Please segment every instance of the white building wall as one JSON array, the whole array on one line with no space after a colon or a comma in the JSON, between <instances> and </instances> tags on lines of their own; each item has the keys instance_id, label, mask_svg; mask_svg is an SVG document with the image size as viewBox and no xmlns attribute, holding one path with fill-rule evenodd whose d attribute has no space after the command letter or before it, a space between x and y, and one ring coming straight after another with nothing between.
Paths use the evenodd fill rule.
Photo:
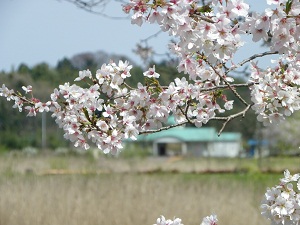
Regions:
<instances>
[{"instance_id":1,"label":"white building wall","mask_svg":"<svg viewBox=\"0 0 300 225\"><path fill-rule=\"evenodd\" d=\"M214 157L231 157L231 158L239 156L241 151L241 144L238 142L213 142L215 143L210 143L213 145L211 149L211 156Z\"/></svg>"},{"instance_id":2,"label":"white building wall","mask_svg":"<svg viewBox=\"0 0 300 225\"><path fill-rule=\"evenodd\" d=\"M240 156L241 148L241 143L239 142L187 142L189 143L181 142L180 140L172 138L162 138L153 142L153 154L155 155L159 155L158 145L161 143L166 143L164 144L172 143L176 143L181 144L181 154L184 155L200 157L231 157L231 158Z\"/></svg>"},{"instance_id":3,"label":"white building wall","mask_svg":"<svg viewBox=\"0 0 300 225\"><path fill-rule=\"evenodd\" d=\"M187 143L187 155L192 156L201 157L205 157L205 155L208 150L208 144L205 142L191 142Z\"/></svg>"},{"instance_id":4,"label":"white building wall","mask_svg":"<svg viewBox=\"0 0 300 225\"><path fill-rule=\"evenodd\" d=\"M169 149L167 145L168 144L179 144L181 149L181 152L178 154L185 155L186 155L188 151L187 143L183 142L182 141L175 138L169 137L163 137L165 138L160 138L153 142L153 154L155 155L159 155L159 144L165 144L166 149L166 155L172 155L172 149Z\"/></svg>"},{"instance_id":5,"label":"white building wall","mask_svg":"<svg viewBox=\"0 0 300 225\"><path fill-rule=\"evenodd\" d=\"M236 157L240 156L241 146L239 142L208 142L204 143L200 142L197 142L193 143L187 143L187 155L199 157Z\"/></svg>"}]
</instances>

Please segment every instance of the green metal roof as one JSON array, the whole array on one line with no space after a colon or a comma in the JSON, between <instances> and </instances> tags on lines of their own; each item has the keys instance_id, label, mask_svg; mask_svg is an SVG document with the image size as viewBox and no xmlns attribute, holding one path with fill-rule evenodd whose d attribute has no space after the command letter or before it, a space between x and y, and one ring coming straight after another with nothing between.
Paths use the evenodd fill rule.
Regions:
<instances>
[{"instance_id":1,"label":"green metal roof","mask_svg":"<svg viewBox=\"0 0 300 225\"><path fill-rule=\"evenodd\" d=\"M184 142L200 142L221 141L235 141L240 140L242 134L238 133L225 133L227 132L222 133L220 137L218 137L215 128L204 128L182 127L177 127L170 129L155 133L144 135L139 135L137 141L146 141L151 142L156 140L160 138L174 138Z\"/></svg>"},{"instance_id":2,"label":"green metal roof","mask_svg":"<svg viewBox=\"0 0 300 225\"><path fill-rule=\"evenodd\" d=\"M173 115L172 115L170 116L169 116L167 121L167 125L173 125L177 124L175 121L175 119Z\"/></svg>"},{"instance_id":3,"label":"green metal roof","mask_svg":"<svg viewBox=\"0 0 300 225\"><path fill-rule=\"evenodd\" d=\"M241 133L235 132L224 132L219 136L217 136L217 133L215 139L217 141L233 141L240 140L242 138Z\"/></svg>"}]
</instances>

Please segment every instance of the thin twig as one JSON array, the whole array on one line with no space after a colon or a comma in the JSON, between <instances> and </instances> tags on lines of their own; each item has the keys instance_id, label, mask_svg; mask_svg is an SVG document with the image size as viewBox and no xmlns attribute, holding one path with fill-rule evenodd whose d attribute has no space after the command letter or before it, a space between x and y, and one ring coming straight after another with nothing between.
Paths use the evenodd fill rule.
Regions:
<instances>
[{"instance_id":1,"label":"thin twig","mask_svg":"<svg viewBox=\"0 0 300 225\"><path fill-rule=\"evenodd\" d=\"M278 51L268 51L266 52L255 54L244 60L232 67L225 72L225 75L234 70L253 60L260 57L265 57L263 56L269 55L278 54Z\"/></svg>"},{"instance_id":2,"label":"thin twig","mask_svg":"<svg viewBox=\"0 0 300 225\"><path fill-rule=\"evenodd\" d=\"M179 106L178 107L181 112L185 117L187 121L188 122L192 124L195 124L188 118L187 113L189 105L187 104L185 111L184 113L183 109Z\"/></svg>"},{"instance_id":3,"label":"thin twig","mask_svg":"<svg viewBox=\"0 0 300 225\"><path fill-rule=\"evenodd\" d=\"M34 106L35 104L35 102L34 101L30 101L29 99L25 97L20 94L14 93L13 93L10 95L17 97L24 102L30 105Z\"/></svg>"},{"instance_id":4,"label":"thin twig","mask_svg":"<svg viewBox=\"0 0 300 225\"><path fill-rule=\"evenodd\" d=\"M123 84L128 88L131 90L135 90L136 89L130 86L130 85L125 82Z\"/></svg>"},{"instance_id":5,"label":"thin twig","mask_svg":"<svg viewBox=\"0 0 300 225\"><path fill-rule=\"evenodd\" d=\"M168 127L163 127L159 129L155 130L151 130L143 131L139 132L139 136L141 134L149 134L159 132L161 131L170 129L176 127L186 125L184 124L188 123L188 121L185 121L174 125L166 126Z\"/></svg>"},{"instance_id":6,"label":"thin twig","mask_svg":"<svg viewBox=\"0 0 300 225\"><path fill-rule=\"evenodd\" d=\"M215 86L207 88L200 88L200 91L210 91L215 90L228 88L228 85L218 85L220 86ZM235 88L236 87L249 87L255 84L256 83L251 82L250 83L236 84L231 84L231 86ZM161 86L162 89L168 89L168 86Z\"/></svg>"},{"instance_id":7,"label":"thin twig","mask_svg":"<svg viewBox=\"0 0 300 225\"><path fill-rule=\"evenodd\" d=\"M200 19L209 23L214 23L216 22L211 19L207 17L199 15L197 15L199 19Z\"/></svg>"},{"instance_id":8,"label":"thin twig","mask_svg":"<svg viewBox=\"0 0 300 225\"><path fill-rule=\"evenodd\" d=\"M227 83L226 85L221 85L208 88L200 88L200 91L210 91L215 90L228 88L228 87ZM231 84L231 87L235 88L238 87L249 87L255 84L252 82L249 83L237 84Z\"/></svg>"},{"instance_id":9,"label":"thin twig","mask_svg":"<svg viewBox=\"0 0 300 225\"><path fill-rule=\"evenodd\" d=\"M147 45L147 41L150 39L155 38L160 34L162 33L162 30L157 31L155 34L153 34L148 37L144 39L140 40L140 42L145 42Z\"/></svg>"},{"instance_id":10,"label":"thin twig","mask_svg":"<svg viewBox=\"0 0 300 225\"><path fill-rule=\"evenodd\" d=\"M241 116L244 117L245 117L246 112L249 110L252 105L253 104L249 104L245 109L238 113L231 115L227 117L215 117L210 119L213 120L221 120L225 121L222 126L222 127L218 133L218 136L220 136L223 131L228 123L232 120L236 118Z\"/></svg>"},{"instance_id":11,"label":"thin twig","mask_svg":"<svg viewBox=\"0 0 300 225\"><path fill-rule=\"evenodd\" d=\"M64 0L77 6L77 7L86 11L93 14L102 16L102 17L110 19L119 20L129 19L131 17L127 16L126 17L116 16L111 16L104 13L99 11L96 11L92 8L101 7L102 9L101 11L105 8L109 1L105 0L94 1L90 0L91 1L77 0Z\"/></svg>"}]
</instances>

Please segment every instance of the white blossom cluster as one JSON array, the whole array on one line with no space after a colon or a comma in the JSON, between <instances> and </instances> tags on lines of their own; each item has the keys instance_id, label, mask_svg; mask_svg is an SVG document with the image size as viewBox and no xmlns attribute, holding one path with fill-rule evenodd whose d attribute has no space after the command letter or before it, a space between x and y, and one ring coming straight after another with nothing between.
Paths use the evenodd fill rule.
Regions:
<instances>
[{"instance_id":1,"label":"white blossom cluster","mask_svg":"<svg viewBox=\"0 0 300 225\"><path fill-rule=\"evenodd\" d=\"M187 0L131 0L122 9L127 13L133 12L131 23L141 26L144 22L157 23L162 30L175 38L175 42L170 44L170 50L179 57L178 71L188 74L189 78L175 78L168 86L162 86L159 82L160 75L153 66L143 73L145 80L144 84L138 83L136 87L130 87L125 80L131 76L130 71L132 67L127 61L123 62L104 64L94 75L88 70L81 71L75 80L78 84L65 83L53 91L48 102L44 103L34 97L31 85L22 87L24 94L10 89L3 84L0 88L0 96L14 102L13 107L21 111L25 110L28 116L35 116L40 112L51 112L56 122L64 131L64 137L74 143L74 146L88 149L91 141L104 153L117 154L122 148L122 142L126 139L136 140L140 133L149 133L171 128L167 123L169 116L173 114L177 127L189 122L199 127L213 119L225 121L223 127L232 119L245 114L250 107L256 112L258 120L266 124L276 124L300 108L300 56L300 0L265 0L271 6L262 13L251 12L249 5L242 0L212 0L206 5L201 4L207 1ZM268 189L262 206L263 214L275 224L299 224L300 216L300 183L298 174L292 176L287 170L279 186ZM237 50L245 44L242 40L243 35L251 35L253 43L262 40L267 41L270 47L270 52L254 55L235 64L232 59ZM230 73L247 63L251 63L251 73L249 82L242 84L234 84ZM222 118L220 114L233 108L233 100L228 100L223 90L232 92L245 106L245 110ZM254 61L261 56L280 54L280 59L273 61L275 66L264 70L260 69ZM237 87L250 87L252 104L247 102L237 92ZM156 225L181 225L181 219L167 220L162 216L157 219ZM201 225L217 225L217 219L215 214L204 218Z\"/></svg>"},{"instance_id":2,"label":"white blossom cluster","mask_svg":"<svg viewBox=\"0 0 300 225\"><path fill-rule=\"evenodd\" d=\"M253 35L252 41L256 42L260 40L270 40L269 44L272 51L277 51L281 54L294 54L299 52L300 30L300 2L292 0L267 0L268 5L275 5L275 8L267 8L263 14L253 13L251 17L247 17L246 21L243 26Z\"/></svg>"},{"instance_id":3,"label":"white blossom cluster","mask_svg":"<svg viewBox=\"0 0 300 225\"><path fill-rule=\"evenodd\" d=\"M299 89L300 79L299 69L300 69L299 58L291 57L285 60L282 58L275 62L277 66L273 68L269 68L263 71L258 68L256 64L252 64L251 80L255 83L251 88L251 98L254 104L252 107L258 115L257 119L266 125L273 124L277 124L284 120L285 116L290 116L293 112L300 109L300 93Z\"/></svg>"},{"instance_id":4,"label":"white blossom cluster","mask_svg":"<svg viewBox=\"0 0 300 225\"><path fill-rule=\"evenodd\" d=\"M169 219L165 219L165 218L166 217L162 216L158 218L156 222L157 223L152 225L184 225L180 222L183 221L179 218L175 218L174 220Z\"/></svg>"},{"instance_id":5,"label":"white blossom cluster","mask_svg":"<svg viewBox=\"0 0 300 225\"><path fill-rule=\"evenodd\" d=\"M174 220L168 219L166 220L164 216L162 216L158 218L155 225L184 225L180 222L183 221L179 218L175 218ZM218 220L216 215L213 214L213 215L208 216L204 218L203 219L202 223L199 225L217 225Z\"/></svg>"},{"instance_id":6,"label":"white blossom cluster","mask_svg":"<svg viewBox=\"0 0 300 225\"><path fill-rule=\"evenodd\" d=\"M172 36L178 37L178 42L171 45L172 52L178 55L180 62L178 66L178 71L188 73L191 80L200 80L210 85L219 85L220 80L233 81L228 75L228 69L221 68L224 63L229 66L231 71L239 67L230 61L236 50L244 44L240 35L251 35L254 42L262 40L267 41L273 54L281 54L281 59L275 67L262 71L252 62L252 73L249 84L251 83L251 95L254 104L253 108L258 115L258 120L267 125L271 123L277 124L296 110L299 110L299 65L300 21L300 2L291 0L267 0L267 4L274 6L266 9L263 13L250 12L250 7L242 0L234 0L230 1L214 0L209 5L201 6L198 1L175 0L169 1L156 1L150 4L148 0L131 0L130 4L124 5L124 11L128 13L133 10L132 23L140 25L145 21L158 24L162 30L168 32Z\"/></svg>"},{"instance_id":7,"label":"white blossom cluster","mask_svg":"<svg viewBox=\"0 0 300 225\"><path fill-rule=\"evenodd\" d=\"M215 73L212 68L207 67L207 63L214 64L224 63L231 59L236 50L243 45L240 35L245 33L237 18L242 17L247 17L249 6L242 1L228 1L227 4L220 4L221 1L212 1L211 6L207 9L198 5L197 1L178 0L168 1L157 1L151 5L148 0L131 0L130 3L124 6L123 10L127 13L134 11L132 18L132 23L141 26L145 20L150 23L157 23L162 30L179 39L178 43L174 44L170 44L170 50L179 57L180 61L178 66L178 70L189 74L190 78L194 80L199 79L203 81L210 80L219 83L220 76ZM219 75L226 79L225 73L222 70L218 70ZM200 13L202 9L204 12Z\"/></svg>"},{"instance_id":8,"label":"white blossom cluster","mask_svg":"<svg viewBox=\"0 0 300 225\"><path fill-rule=\"evenodd\" d=\"M268 188L265 194L261 207L262 215L271 220L272 224L295 225L299 224L300 220L300 174L291 175L287 169L284 173L284 178L280 179L280 184L272 188Z\"/></svg>"},{"instance_id":9,"label":"white blossom cluster","mask_svg":"<svg viewBox=\"0 0 300 225\"><path fill-rule=\"evenodd\" d=\"M245 85L250 87L253 104L253 108L258 115L258 120L265 124L278 123L295 111L300 109L299 95L299 86L300 82L299 67L300 2L291 0L266 0L269 5L276 5L271 9L267 9L261 14L255 13L249 14L250 8L243 0L213 0L211 4L201 5L197 0L174 0L166 1L132 0L122 7L127 14L133 11L132 23L142 25L145 21L158 24L162 30L177 38L178 42L171 45L171 49L179 58L178 70L188 74L189 78L176 78L167 86L161 86L158 79L160 75L156 71L154 66L143 73L147 80L145 84L138 83L136 88L130 87L126 84L126 78L131 76L130 71L132 67L128 62L111 63L103 66L97 71L94 77L89 70L81 71L75 81L90 80L89 86L84 88L75 84L71 85L67 83L54 90L50 101L44 103L33 97L29 98L23 96L18 92L9 89L3 84L0 90L0 95L15 102L14 107L22 111L24 107L29 116L35 116L37 112L50 111L58 124L65 132L65 138L86 149L89 149L88 138L104 152L118 153L122 146L122 140L129 138L136 140L138 134L164 129L169 116L173 114L178 126L188 122L195 124L198 128L212 119L220 118L217 115L233 108L233 101L226 98L222 90L230 90L246 106L245 110L229 118L221 118L227 120L242 115L249 109L251 104L246 102L238 93L229 74L244 63L235 65L231 60L236 50L242 46L241 35L245 34L252 35L254 41L263 40L269 40L270 50L277 54L281 54L281 58L276 62L276 67L262 70L257 67L256 63L252 62L252 70L249 83ZM32 95L32 86L22 87L26 95ZM251 62L251 57L246 62Z\"/></svg>"},{"instance_id":10,"label":"white blossom cluster","mask_svg":"<svg viewBox=\"0 0 300 225\"><path fill-rule=\"evenodd\" d=\"M81 71L75 81L90 81L88 87L83 87L67 83L54 90L50 101L44 103L32 96L32 86L23 87L23 91L32 98L24 97L19 93L9 89L3 84L0 90L0 95L15 102L14 107L22 111L24 107L29 116L35 116L37 112L50 111L58 124L65 132L65 138L73 142L75 146L89 149L88 138L106 153L118 153L122 147L122 140L130 138L136 141L138 133L146 133L154 130L158 131L164 129L169 116L173 115L177 124L192 123L198 127L212 119L221 118L217 115L233 108L233 100L228 100L222 90L230 90L246 106L245 110L229 118L222 117L227 120L244 114L251 106L237 92L229 73L243 64L234 64L231 59L238 48L242 47L241 34L248 34L253 36L253 41L263 40L270 40L270 49L281 56L275 67L262 70L257 67L256 63L252 62L252 70L249 82L245 86L250 86L253 108L258 115L258 120L265 124L278 123L295 111L300 109L299 94L300 77L299 72L299 44L300 2L291 0L268 0L267 3L275 6L261 14L255 13L249 14L250 7L242 0L213 0L209 5L202 5L194 0L151 1L147 0L132 0L122 8L127 13L133 11L132 23L142 25L145 21L158 24L162 30L177 38L178 42L171 45L171 49L179 58L178 70L188 74L189 78L176 78L167 86L161 86L158 79L160 75L156 71L154 66L143 73L146 80L145 84L138 83L136 87L131 87L126 84L126 78L131 76L130 71L132 67L128 62L124 62L104 64L93 76L89 70ZM245 63L252 60L248 59Z\"/></svg>"},{"instance_id":11,"label":"white blossom cluster","mask_svg":"<svg viewBox=\"0 0 300 225\"><path fill-rule=\"evenodd\" d=\"M36 112L51 111L56 122L64 131L64 137L74 143L74 147L90 148L88 139L95 143L97 147L105 153L117 154L122 148L122 143L124 139L129 139L136 140L139 133L141 132L163 128L171 114L174 115L176 121L183 124L188 121L193 122L196 126L200 126L211 118L215 116L215 111L223 112L232 108L232 101L224 100L224 109L218 104L212 91L203 91L205 84L199 81L189 85L185 78L177 79L167 87L162 87L156 78L160 76L155 70L155 65L144 73L148 83L146 86L138 82L137 88L128 87L125 82L126 78L131 76L130 69L133 67L126 62L119 61L118 65L114 63L105 64L97 71L95 76L88 70L79 72L79 76L74 81L90 81L89 88L84 88L75 84L66 83L62 85L51 94L51 100L45 103L43 103L33 97L27 98L18 93L8 89L4 84L0 90L0 96L6 97L8 101L13 100L15 101L14 107L18 108L20 112L25 108L29 116L36 116ZM32 93L32 87L23 87L25 94Z\"/></svg>"}]
</instances>

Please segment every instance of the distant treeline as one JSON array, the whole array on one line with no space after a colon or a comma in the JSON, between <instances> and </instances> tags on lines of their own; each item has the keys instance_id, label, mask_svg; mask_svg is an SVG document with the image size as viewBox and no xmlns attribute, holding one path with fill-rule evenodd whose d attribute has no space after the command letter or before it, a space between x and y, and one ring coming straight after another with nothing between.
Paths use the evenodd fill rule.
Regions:
<instances>
[{"instance_id":1,"label":"distant treeline","mask_svg":"<svg viewBox=\"0 0 300 225\"><path fill-rule=\"evenodd\" d=\"M72 83L78 75L79 70L88 69L94 74L99 67L104 63L108 63L111 59L117 63L120 60L126 60L135 65L131 60L124 56L110 55L103 52L95 53L84 53L76 55L71 58L65 58L59 61L55 67L51 67L46 63L41 63L31 67L25 64L21 64L13 71L0 73L0 85L4 84L8 87L17 90L22 91L22 86L33 85L34 96L44 101L48 100L50 95L57 86L66 82ZM28 146L40 148L42 145L42 116L38 114L37 118L26 117L26 112L18 112L18 110L12 108L13 102L8 103L4 98L0 98L0 149L21 149ZM52 149L59 147L66 147L70 145L63 137L63 132L57 126L52 118L50 113L48 113L45 120L46 124L47 148ZM230 122L226 128L226 131L233 131L242 133L244 140L247 140L253 137L255 129L255 116L251 110L244 119L239 118ZM161 74L160 81L161 85L167 85L177 77L183 77L183 74L178 73L174 63L167 61L155 63L157 72ZM144 83L143 70L140 66L134 66L131 72L131 76L127 81L130 86L136 86L137 82ZM243 108L243 104L233 95L229 92L228 99L235 99L235 102L233 111L239 111ZM240 94L249 102L249 90L245 87ZM214 126L219 130L222 124L214 120L205 126Z\"/></svg>"}]
</instances>

